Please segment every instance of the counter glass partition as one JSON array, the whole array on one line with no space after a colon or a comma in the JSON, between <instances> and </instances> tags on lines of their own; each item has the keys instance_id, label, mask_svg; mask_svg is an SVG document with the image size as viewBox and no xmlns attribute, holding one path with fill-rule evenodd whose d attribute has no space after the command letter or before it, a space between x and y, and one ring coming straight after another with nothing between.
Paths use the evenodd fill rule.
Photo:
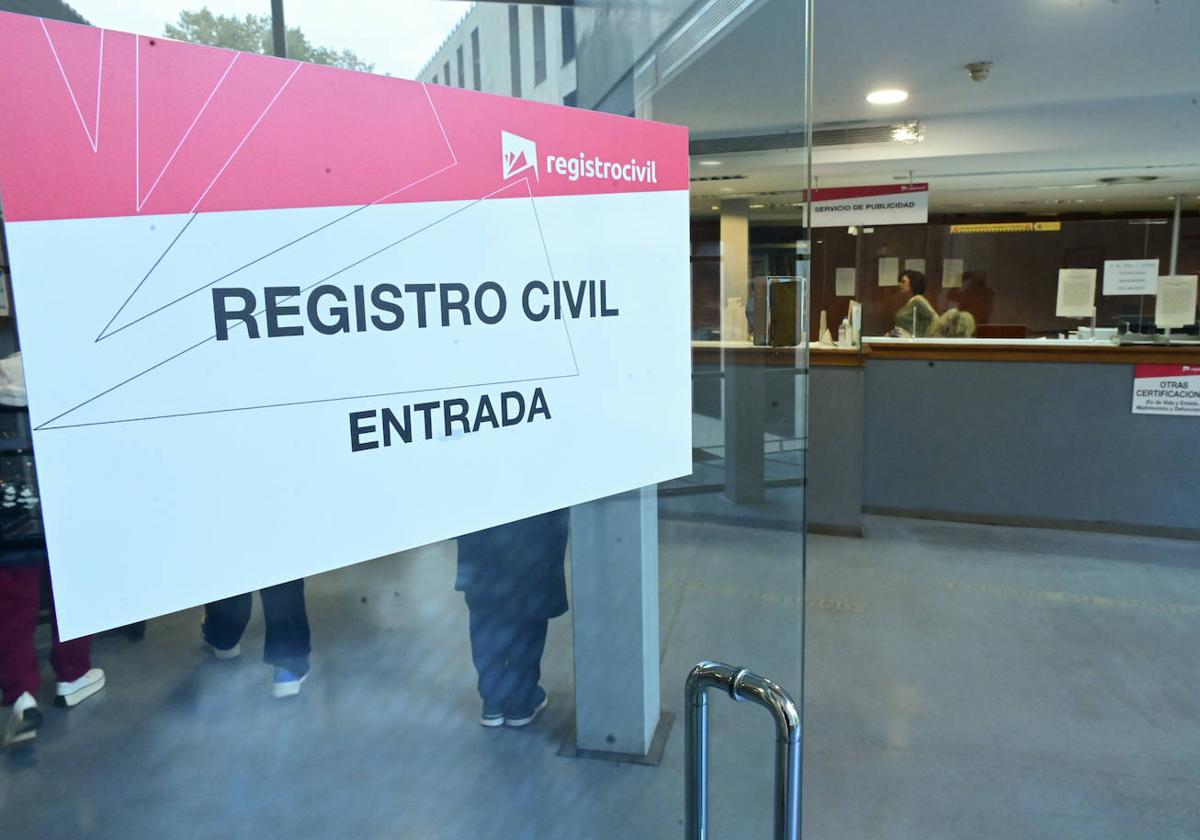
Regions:
<instances>
[{"instance_id":1,"label":"counter glass partition","mask_svg":"<svg viewBox=\"0 0 1200 840\"><path fill-rule=\"evenodd\" d=\"M1107 295L1103 280L1107 260L1158 260L1160 274L1169 275L1174 225L1170 212L1155 214L1117 214L1113 217L1059 220L1048 216L1033 222L1010 221L999 215L994 221L931 219L930 224L820 229L814 239L813 330L823 310L832 324L841 323L851 298L838 295L836 279L838 268L853 268L858 278L857 294L863 305L864 336L883 336L897 326L896 316L908 300L899 285L887 285L889 277L880 262L897 261L901 271L909 265L921 265L927 284L925 296L938 315L953 309L970 314L976 329L958 337L1031 338L1066 336L1082 327L1091 327L1090 318L1056 318L1056 300L1059 269L1096 269L1096 326L1105 330L1154 334L1154 295ZM1191 211L1180 219L1176 275L1200 274L1200 219ZM765 260L777 251L773 243L785 229L765 225L753 228L752 245Z\"/></svg>"}]
</instances>

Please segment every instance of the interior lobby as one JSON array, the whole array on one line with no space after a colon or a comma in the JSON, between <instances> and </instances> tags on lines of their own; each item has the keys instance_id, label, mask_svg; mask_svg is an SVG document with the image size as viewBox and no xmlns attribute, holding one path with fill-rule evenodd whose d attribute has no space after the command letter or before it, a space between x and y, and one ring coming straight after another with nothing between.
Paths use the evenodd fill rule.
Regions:
<instances>
[{"instance_id":1,"label":"interior lobby","mask_svg":"<svg viewBox=\"0 0 1200 840\"><path fill-rule=\"evenodd\" d=\"M570 0L559 3L458 3L454 26L421 43L432 82L470 89L472 30L480 72L524 78L524 99L568 99L549 63L563 65L571 106L688 127L689 179L691 426L662 434L691 437L691 473L571 508L565 579L571 610L550 621L540 673L548 704L528 727L481 725L468 604L457 590L455 538L305 577L313 670L295 697L271 696L259 595L237 656L222 657L202 638L203 604L96 635L91 658L108 675L105 689L75 709L50 705L52 618L46 602L36 631L46 716L33 747L0 753L0 833L7 838L689 838L689 670L706 660L748 669L780 685L802 711L801 837L822 840L1197 838L1200 834L1200 410L1138 406L1137 382L1200 372L1195 291L1200 259L1200 5L1190 0L892 0ZM711 691L705 837L780 837L775 760L779 739L768 713ZM1151 279L1191 278L1191 321L1169 320L1156 292L1124 293L1109 284L1115 261L1156 261ZM0 484L34 469L29 414L0 410ZM0 10L119 29L96 3L0 0ZM909 195L922 196L907 215L868 209L827 224L815 220L817 206L846 197ZM364 52L378 7L354 0L339 13L352 37L336 46ZM316 4L284 0L288 22L325 41ZM445 263L487 279L480 257L450 243ZM0 352L18 350L19 294L14 317L0 315ZM216 13L270 16L266 0L228 0ZM341 496L356 489L313 474L305 492ZM1066 282L1090 276L1090 297L1066 307ZM971 315L968 334L934 333L950 313ZM927 330L906 309L916 294L933 310ZM414 25L438 0L403 0ZM554 204L528 199L549 230ZM398 467L396 486L428 480ZM492 475L478 476L497 496L509 491ZM219 522L221 500L208 500L204 514ZM164 19L191 7L173 0Z\"/></svg>"}]
</instances>

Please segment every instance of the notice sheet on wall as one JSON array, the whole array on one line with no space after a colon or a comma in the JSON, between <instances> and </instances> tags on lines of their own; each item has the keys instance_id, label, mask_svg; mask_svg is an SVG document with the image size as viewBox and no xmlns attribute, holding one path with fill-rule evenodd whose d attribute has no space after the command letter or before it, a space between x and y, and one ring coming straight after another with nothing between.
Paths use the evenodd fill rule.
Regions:
<instances>
[{"instance_id":1,"label":"notice sheet on wall","mask_svg":"<svg viewBox=\"0 0 1200 840\"><path fill-rule=\"evenodd\" d=\"M916 271L924 273L926 264L925 260L922 258L913 258L904 260L904 269Z\"/></svg>"},{"instance_id":2,"label":"notice sheet on wall","mask_svg":"<svg viewBox=\"0 0 1200 840\"><path fill-rule=\"evenodd\" d=\"M879 280L879 286L897 286L899 281L899 258L895 257L883 257L879 259L879 268L878 272Z\"/></svg>"},{"instance_id":3,"label":"notice sheet on wall","mask_svg":"<svg viewBox=\"0 0 1200 840\"><path fill-rule=\"evenodd\" d=\"M835 273L835 295L841 297L854 297L856 290L856 269L852 267L838 267Z\"/></svg>"},{"instance_id":4,"label":"notice sheet on wall","mask_svg":"<svg viewBox=\"0 0 1200 840\"><path fill-rule=\"evenodd\" d=\"M1155 317L1156 325L1161 328L1179 328L1196 323L1197 293L1197 275L1188 276L1166 276L1158 278Z\"/></svg>"},{"instance_id":5,"label":"notice sheet on wall","mask_svg":"<svg viewBox=\"0 0 1200 840\"><path fill-rule=\"evenodd\" d=\"M1107 296L1130 295L1156 295L1159 266L1159 259L1148 259L1146 260L1108 260L1104 262L1103 281L1103 294Z\"/></svg>"},{"instance_id":6,"label":"notice sheet on wall","mask_svg":"<svg viewBox=\"0 0 1200 840\"><path fill-rule=\"evenodd\" d=\"M1056 317L1080 319L1091 318L1094 310L1096 278L1097 270L1091 269L1068 268L1059 270L1056 309Z\"/></svg>"},{"instance_id":7,"label":"notice sheet on wall","mask_svg":"<svg viewBox=\"0 0 1200 840\"><path fill-rule=\"evenodd\" d=\"M948 258L943 260L943 265L942 286L945 288L961 288L962 284L964 269L964 259Z\"/></svg>"},{"instance_id":8,"label":"notice sheet on wall","mask_svg":"<svg viewBox=\"0 0 1200 840\"><path fill-rule=\"evenodd\" d=\"M1200 416L1200 365L1135 365L1132 413L1185 416Z\"/></svg>"}]
</instances>

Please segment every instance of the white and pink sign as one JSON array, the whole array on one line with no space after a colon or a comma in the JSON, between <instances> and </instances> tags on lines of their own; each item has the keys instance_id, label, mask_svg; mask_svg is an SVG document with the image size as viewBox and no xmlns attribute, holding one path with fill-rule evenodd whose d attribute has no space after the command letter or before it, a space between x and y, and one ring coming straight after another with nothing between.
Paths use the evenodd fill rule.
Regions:
<instances>
[{"instance_id":1,"label":"white and pink sign","mask_svg":"<svg viewBox=\"0 0 1200 840\"><path fill-rule=\"evenodd\" d=\"M47 537L63 635L77 636L679 476L690 471L690 394L687 134L681 128L261 56L0 13L0 181Z\"/></svg>"},{"instance_id":2,"label":"white and pink sign","mask_svg":"<svg viewBox=\"0 0 1200 840\"><path fill-rule=\"evenodd\" d=\"M862 186L813 190L811 223L813 228L826 227L904 224L925 224L928 220L928 183Z\"/></svg>"},{"instance_id":3,"label":"white and pink sign","mask_svg":"<svg viewBox=\"0 0 1200 840\"><path fill-rule=\"evenodd\" d=\"M1132 412L1136 414L1150 414L1184 416L1200 416L1200 365L1171 365L1141 364L1135 366Z\"/></svg>"}]
</instances>

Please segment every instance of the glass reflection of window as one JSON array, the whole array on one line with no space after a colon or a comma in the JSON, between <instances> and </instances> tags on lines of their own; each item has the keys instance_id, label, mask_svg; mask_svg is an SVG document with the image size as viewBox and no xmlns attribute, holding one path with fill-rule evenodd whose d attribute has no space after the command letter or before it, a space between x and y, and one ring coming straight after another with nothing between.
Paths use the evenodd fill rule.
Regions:
<instances>
[{"instance_id":1,"label":"glass reflection of window","mask_svg":"<svg viewBox=\"0 0 1200 840\"><path fill-rule=\"evenodd\" d=\"M546 56L545 9L539 6L533 9L534 68L535 86L545 81L547 73Z\"/></svg>"},{"instance_id":2,"label":"glass reflection of window","mask_svg":"<svg viewBox=\"0 0 1200 840\"><path fill-rule=\"evenodd\" d=\"M508 10L509 36L510 48L510 61L512 96L517 97L521 96L520 40L519 25L519 8L515 5L509 5Z\"/></svg>"},{"instance_id":3,"label":"glass reflection of window","mask_svg":"<svg viewBox=\"0 0 1200 840\"><path fill-rule=\"evenodd\" d=\"M456 52L457 73L458 85L461 89L466 87L464 76L464 54L462 45L458 45Z\"/></svg>"},{"instance_id":4,"label":"glass reflection of window","mask_svg":"<svg viewBox=\"0 0 1200 840\"><path fill-rule=\"evenodd\" d=\"M565 67L575 56L575 41L574 8L564 7L561 12L562 63Z\"/></svg>"},{"instance_id":5,"label":"glass reflection of window","mask_svg":"<svg viewBox=\"0 0 1200 840\"><path fill-rule=\"evenodd\" d=\"M480 56L479 33L477 26L471 33L471 47L473 71L473 88L478 91L481 90L481 67Z\"/></svg>"}]
</instances>

